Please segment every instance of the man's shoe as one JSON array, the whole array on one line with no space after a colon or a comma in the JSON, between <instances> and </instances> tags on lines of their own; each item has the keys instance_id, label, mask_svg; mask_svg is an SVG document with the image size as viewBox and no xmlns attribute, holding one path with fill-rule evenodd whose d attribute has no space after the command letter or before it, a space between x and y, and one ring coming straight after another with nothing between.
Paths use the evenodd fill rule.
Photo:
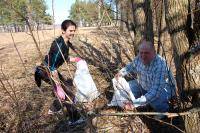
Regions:
<instances>
[{"instance_id":1,"label":"man's shoe","mask_svg":"<svg viewBox=\"0 0 200 133\"><path fill-rule=\"evenodd\" d=\"M84 123L86 120L84 118L80 117L78 120L74 121L69 121L68 124L69 126L73 126Z\"/></svg>"}]
</instances>

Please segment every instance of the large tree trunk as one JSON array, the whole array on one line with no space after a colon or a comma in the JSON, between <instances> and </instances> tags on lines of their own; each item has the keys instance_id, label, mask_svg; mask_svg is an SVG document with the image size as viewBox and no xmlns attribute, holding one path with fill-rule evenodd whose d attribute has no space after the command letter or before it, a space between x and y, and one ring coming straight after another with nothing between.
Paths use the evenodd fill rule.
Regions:
<instances>
[{"instance_id":1,"label":"large tree trunk","mask_svg":"<svg viewBox=\"0 0 200 133\"><path fill-rule=\"evenodd\" d=\"M154 40L153 25L152 8L152 1L148 0L131 0L132 12L133 21L132 24L132 30L133 30L135 35L134 36L134 51L136 56L138 52L138 47L141 40L144 39L145 39L152 42L153 44Z\"/></svg>"},{"instance_id":2,"label":"large tree trunk","mask_svg":"<svg viewBox=\"0 0 200 133\"><path fill-rule=\"evenodd\" d=\"M152 42L153 43L154 43L154 39L153 26L153 19L152 15L153 17L152 12L152 2L153 4L152 0L145 0L144 3L145 20L146 21L145 25L146 23L145 28L145 39Z\"/></svg>"},{"instance_id":3,"label":"large tree trunk","mask_svg":"<svg viewBox=\"0 0 200 133\"><path fill-rule=\"evenodd\" d=\"M193 77L199 78L191 71L199 70L199 64L200 66L198 59L199 59L199 55L198 54L194 54L194 58L190 59L187 54L191 49L190 48L192 44L189 43L189 36L187 36L188 32L188 21L188 15L187 17L188 11L188 7L189 5L188 0L181 0L177 1L171 0L165 0L165 6L166 20L169 31L174 52L174 58L176 69L176 77L177 83L179 90L188 90L195 89L200 87L200 80L197 80ZM196 65L191 65L194 64Z\"/></svg>"},{"instance_id":4,"label":"large tree trunk","mask_svg":"<svg viewBox=\"0 0 200 133\"><path fill-rule=\"evenodd\" d=\"M189 0L164 0L165 4L165 13L166 21L169 31L171 37L171 41L174 53L174 59L176 70L176 76L177 86L180 91L180 92L184 92L185 96L189 97L187 96L191 95L193 100L193 105L199 102L199 97L198 99L199 94L200 82L200 57L198 53L199 53L199 45L198 45L194 48L192 42L195 42L195 37L190 35L195 33L191 30L191 21L194 17L192 18L190 11L191 9L189 8L191 4ZM193 114L185 116L185 122L186 132L199 132L199 127L198 125L199 117L198 113L193 113Z\"/></svg>"},{"instance_id":5,"label":"large tree trunk","mask_svg":"<svg viewBox=\"0 0 200 133\"><path fill-rule=\"evenodd\" d=\"M163 0L162 1L154 0L153 1L153 10L154 8L153 13L154 11L153 15L154 19L153 18L154 34L154 44L157 44L157 53L161 55L162 55L166 54L164 53L165 51L169 51L169 53L166 53L170 55L172 54L172 51L168 49L171 49L169 41L166 41L169 36L169 33L167 31L165 17L164 3Z\"/></svg>"},{"instance_id":6,"label":"large tree trunk","mask_svg":"<svg viewBox=\"0 0 200 133\"><path fill-rule=\"evenodd\" d=\"M132 27L135 34L134 37L134 51L136 56L138 52L138 47L140 42L142 38L144 38L145 23L145 19L144 4L144 0L131 0L132 10L133 23Z\"/></svg>"},{"instance_id":7,"label":"large tree trunk","mask_svg":"<svg viewBox=\"0 0 200 133\"><path fill-rule=\"evenodd\" d=\"M190 0L190 4L189 13L188 17L190 21L188 21L190 26L189 29L190 27L190 32L191 30L192 34L190 34L194 36L190 38L194 39L192 42L197 40L197 38L199 39L198 42L200 39L200 20L199 22L200 14L200 0Z\"/></svg>"}]
</instances>

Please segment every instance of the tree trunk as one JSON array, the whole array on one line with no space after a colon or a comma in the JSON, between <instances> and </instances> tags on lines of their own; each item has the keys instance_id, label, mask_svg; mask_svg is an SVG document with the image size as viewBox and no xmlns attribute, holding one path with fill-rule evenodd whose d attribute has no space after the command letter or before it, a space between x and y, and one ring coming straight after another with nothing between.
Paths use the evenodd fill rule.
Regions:
<instances>
[{"instance_id":1,"label":"tree trunk","mask_svg":"<svg viewBox=\"0 0 200 133\"><path fill-rule=\"evenodd\" d=\"M166 29L165 14L164 5L163 0L159 1L155 0L153 0L153 6L154 10L153 17L154 17L153 21L155 33L154 34L154 44L157 44L157 53L161 55L164 54L165 51L162 46L165 46L166 40L166 39L169 35ZM170 55L172 54L170 53L169 53ZM156 40L158 41L155 41ZM167 43L168 45L168 42Z\"/></svg>"},{"instance_id":2,"label":"tree trunk","mask_svg":"<svg viewBox=\"0 0 200 133\"><path fill-rule=\"evenodd\" d=\"M153 17L152 12L152 0L145 0L144 3L145 20L146 21L145 25L146 23L145 28L145 39L152 42L154 45L154 40L153 25L153 19L152 15Z\"/></svg>"},{"instance_id":3,"label":"tree trunk","mask_svg":"<svg viewBox=\"0 0 200 133\"><path fill-rule=\"evenodd\" d=\"M101 0L98 0L98 21L102 20L101 19L101 6L103 6Z\"/></svg>"},{"instance_id":4,"label":"tree trunk","mask_svg":"<svg viewBox=\"0 0 200 133\"><path fill-rule=\"evenodd\" d=\"M134 40L133 45L134 43L134 50L136 56L138 52L138 47L141 40L144 36L145 22L145 13L143 8L144 0L131 0L132 10L133 23L132 27L135 34L134 36Z\"/></svg>"},{"instance_id":5,"label":"tree trunk","mask_svg":"<svg viewBox=\"0 0 200 133\"><path fill-rule=\"evenodd\" d=\"M114 25L119 26L119 2L120 1L116 0L115 4L116 12L115 16L116 24Z\"/></svg>"},{"instance_id":6,"label":"tree trunk","mask_svg":"<svg viewBox=\"0 0 200 133\"><path fill-rule=\"evenodd\" d=\"M196 1L192 3L195 3L191 5L195 5L193 6L194 8L194 13L193 11L194 17L194 23L193 27L196 37L200 39L200 25L199 21L200 15L200 0L194 0Z\"/></svg>"},{"instance_id":7,"label":"tree trunk","mask_svg":"<svg viewBox=\"0 0 200 133\"><path fill-rule=\"evenodd\" d=\"M190 38L191 27L191 23L190 21L192 20L190 11L190 3L188 3L192 1L186 0L164 0L165 4L165 10L166 24L167 24L171 39L174 55L174 59L176 70L176 76L177 86L180 92L186 95L183 95L187 97L190 95L192 96L192 100L193 104L194 105L199 102L199 98L200 78L200 57L198 53L199 53L199 43L194 49L194 46L192 46L191 42L195 42L194 37ZM186 132L192 133L197 132L199 132L199 127L197 122L195 121L199 121L199 117L198 113L194 114L193 114L185 116L185 122Z\"/></svg>"},{"instance_id":8,"label":"tree trunk","mask_svg":"<svg viewBox=\"0 0 200 133\"><path fill-rule=\"evenodd\" d=\"M200 115L197 111L197 113L192 113L186 116L185 117L184 119L185 123L185 127L186 133L198 133L200 129L199 125L200 121Z\"/></svg>"},{"instance_id":9,"label":"tree trunk","mask_svg":"<svg viewBox=\"0 0 200 133\"><path fill-rule=\"evenodd\" d=\"M185 52L187 52L189 47L189 43L184 29L186 25L187 17L187 8L188 4L187 0L176 1L172 0L165 0L165 13L166 21L171 38L174 54L174 60L176 68L176 79L179 90L183 90L183 88L187 88L188 86L188 84L186 84L186 79L187 81L186 75L185 64L183 56Z\"/></svg>"},{"instance_id":10,"label":"tree trunk","mask_svg":"<svg viewBox=\"0 0 200 133\"><path fill-rule=\"evenodd\" d=\"M120 14L120 31L125 31L126 27L125 23L126 17L126 4L125 3L127 2L121 1L119 2Z\"/></svg>"}]
</instances>

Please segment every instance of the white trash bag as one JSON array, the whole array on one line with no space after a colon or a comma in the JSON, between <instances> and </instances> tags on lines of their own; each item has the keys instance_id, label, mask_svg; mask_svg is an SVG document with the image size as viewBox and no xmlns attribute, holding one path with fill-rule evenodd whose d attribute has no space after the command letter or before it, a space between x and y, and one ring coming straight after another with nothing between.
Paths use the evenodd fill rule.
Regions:
<instances>
[{"instance_id":1,"label":"white trash bag","mask_svg":"<svg viewBox=\"0 0 200 133\"><path fill-rule=\"evenodd\" d=\"M77 91L75 97L76 98L75 101L80 102L91 102L99 96L100 94L96 87L96 86L89 72L89 70L87 64L85 60L82 60L78 61L76 65L77 65L77 68L75 73L74 82L77 88Z\"/></svg>"},{"instance_id":2,"label":"white trash bag","mask_svg":"<svg viewBox=\"0 0 200 133\"><path fill-rule=\"evenodd\" d=\"M114 77L112 80L114 91L114 93L113 97L111 101L108 105L109 106L117 106L124 107L124 102L128 101L127 100L131 101L135 100L135 98L132 92L128 83L123 77L119 77L117 81Z\"/></svg>"}]
</instances>

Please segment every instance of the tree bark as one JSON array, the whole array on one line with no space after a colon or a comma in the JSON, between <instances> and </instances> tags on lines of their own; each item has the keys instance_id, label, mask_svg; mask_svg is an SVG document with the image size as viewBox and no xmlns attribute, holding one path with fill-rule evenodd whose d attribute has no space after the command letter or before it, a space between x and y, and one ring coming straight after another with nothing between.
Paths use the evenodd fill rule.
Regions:
<instances>
[{"instance_id":1,"label":"tree bark","mask_svg":"<svg viewBox=\"0 0 200 133\"><path fill-rule=\"evenodd\" d=\"M132 27L135 35L133 36L135 37L134 40L133 44L134 46L134 52L136 56L138 53L138 47L141 40L144 36L145 22L145 13L143 7L144 9L143 4L144 6L144 0L131 0L132 9L132 13L133 21Z\"/></svg>"},{"instance_id":2,"label":"tree bark","mask_svg":"<svg viewBox=\"0 0 200 133\"><path fill-rule=\"evenodd\" d=\"M146 21L145 25L146 23L145 28L145 39L153 43L154 45L154 37L153 26L152 7L152 0L145 0L144 3L145 20Z\"/></svg>"},{"instance_id":3,"label":"tree bark","mask_svg":"<svg viewBox=\"0 0 200 133\"><path fill-rule=\"evenodd\" d=\"M190 5L188 1L189 0L182 0L178 1L170 0L165 0L165 9L166 21L169 31L174 52L174 58L176 69L176 77L178 88L181 90L191 90L195 89L200 88L200 77L195 74L194 72L199 72L200 68L199 55L197 50L197 54L193 54L191 55L191 48L195 46L190 46L194 44L189 44L189 40L191 40L188 35L187 37L188 27L192 26L188 24L188 19L191 19L187 16L191 13L187 10ZM187 56L191 56L194 58L190 58ZM197 40L192 40L193 43ZM196 39L197 38L192 38L192 39Z\"/></svg>"},{"instance_id":4,"label":"tree bark","mask_svg":"<svg viewBox=\"0 0 200 133\"><path fill-rule=\"evenodd\" d=\"M114 25L119 26L119 1L117 0L115 2L116 13L115 16L116 24Z\"/></svg>"},{"instance_id":5,"label":"tree bark","mask_svg":"<svg viewBox=\"0 0 200 133\"><path fill-rule=\"evenodd\" d=\"M125 31L126 27L125 23L126 17L126 4L124 3L127 3L123 1L119 1L120 15L120 31Z\"/></svg>"},{"instance_id":6,"label":"tree bark","mask_svg":"<svg viewBox=\"0 0 200 133\"><path fill-rule=\"evenodd\" d=\"M187 98L190 94L192 97L192 101L188 101L193 103L193 107L196 103L199 103L199 99L200 77L200 68L199 43L198 45L194 47L191 42L195 42L196 37L191 36L193 37L189 36L191 32L191 24L196 16L192 17L191 16L191 11L190 7L192 0L164 0L165 10L165 17L167 26L170 34L172 46L173 48L173 53L176 70L176 76L177 86L182 95L183 94L184 94L182 98ZM185 116L185 122L186 132L192 133L197 132L199 132L199 128L198 124L199 118L199 114L197 113ZM185 106L182 107L185 108Z\"/></svg>"}]
</instances>

